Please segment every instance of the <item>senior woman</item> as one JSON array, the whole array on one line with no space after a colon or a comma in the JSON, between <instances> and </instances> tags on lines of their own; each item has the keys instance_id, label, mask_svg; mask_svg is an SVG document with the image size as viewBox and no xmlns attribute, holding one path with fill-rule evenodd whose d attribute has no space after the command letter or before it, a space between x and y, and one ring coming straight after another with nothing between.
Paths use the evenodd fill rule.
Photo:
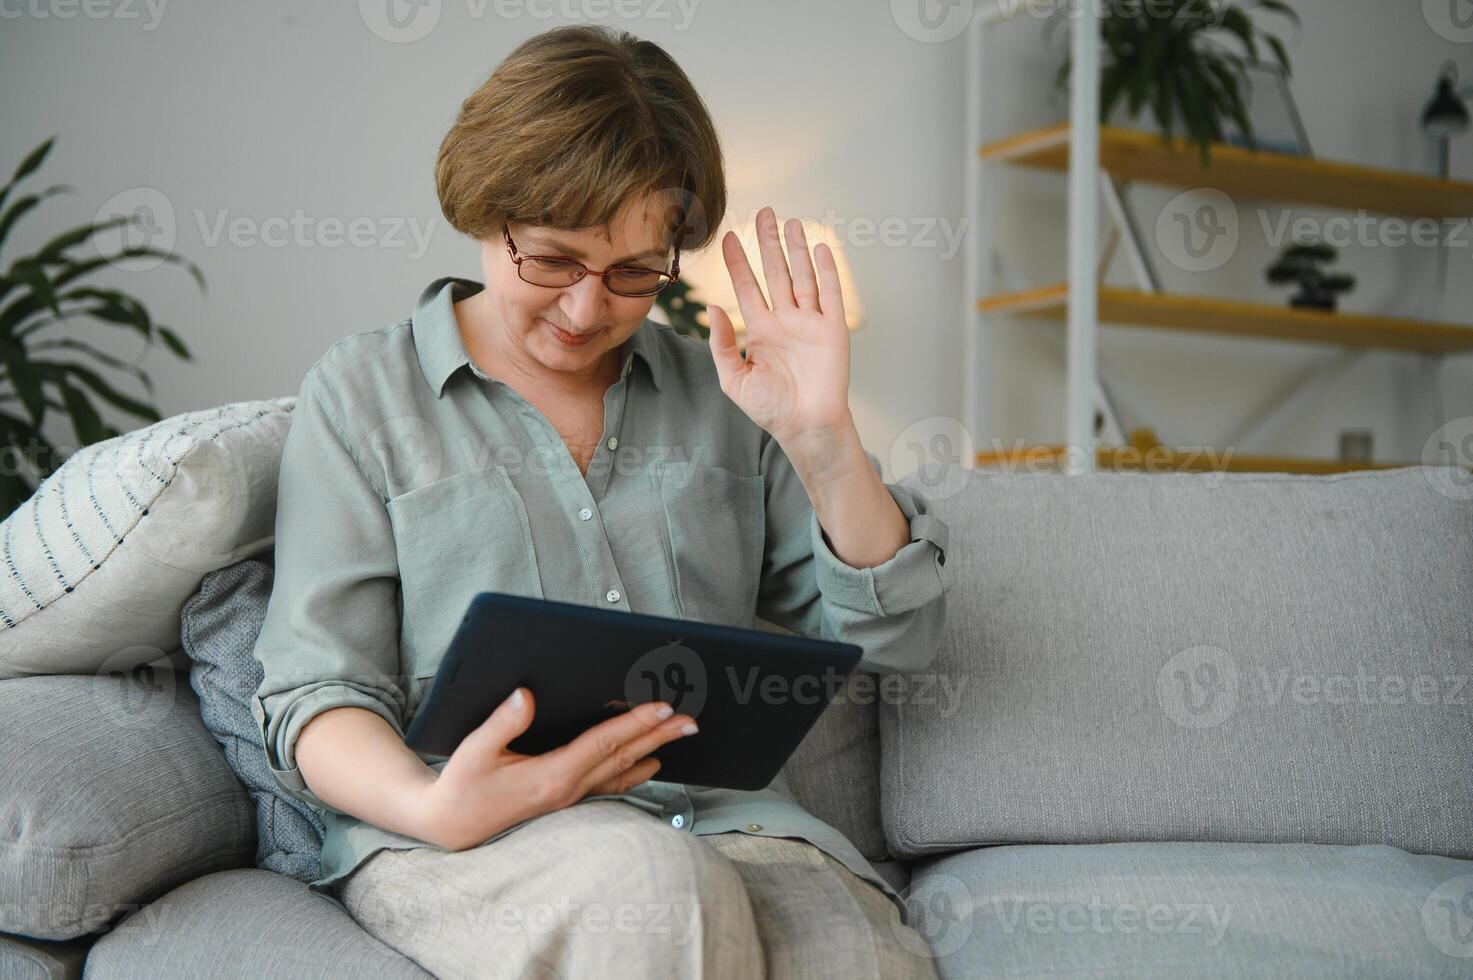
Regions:
<instances>
[{"instance_id":1,"label":"senior woman","mask_svg":"<svg viewBox=\"0 0 1473 980\"><path fill-rule=\"evenodd\" d=\"M341 903L365 929L437 976L934 977L934 968L895 891L840 832L801 809L782 779L755 793L657 781L654 749L696 731L694 719L648 703L600 723L560 749L533 757L506 748L533 721L537 692L520 689L445 760L419 756L402 740L469 600L483 589L750 628L756 616L797 631L861 644L865 671L920 669L932 658L945 616L944 527L919 494L882 482L876 460L862 448L847 404L849 348L834 256L821 244L811 256L800 226L762 210L758 223L768 303L735 235L720 242L749 333L744 357L726 312L712 306L709 346L647 318L657 292L678 276L681 249L708 246L725 208L724 176L715 126L686 76L658 45L599 27L556 28L522 43L465 102L441 148L435 178L448 222L480 243L483 282L443 277L425 287L407 320L340 339L305 374L284 448L279 485L274 588L255 652L266 670L253 704L276 780L319 812L326 826L317 892Z\"/></svg>"}]
</instances>

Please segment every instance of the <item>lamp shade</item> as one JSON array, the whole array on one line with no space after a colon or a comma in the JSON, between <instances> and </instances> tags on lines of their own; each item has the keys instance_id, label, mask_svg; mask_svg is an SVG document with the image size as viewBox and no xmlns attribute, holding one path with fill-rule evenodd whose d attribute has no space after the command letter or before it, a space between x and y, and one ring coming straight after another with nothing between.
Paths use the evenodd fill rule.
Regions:
<instances>
[{"instance_id":1,"label":"lamp shade","mask_svg":"<svg viewBox=\"0 0 1473 980\"><path fill-rule=\"evenodd\" d=\"M727 228L723 228L714 245L687 259L682 255L681 278L691 284L693 298L704 304L721 306L731 319L738 334L745 332L742 314L722 252L720 242ZM852 332L863 322L861 304L842 245L832 228L815 221L800 218L811 256L819 242L827 244L832 252L839 275L847 326ZM736 232L764 296L767 296L754 215L743 223L729 229ZM696 319L709 329L709 316L703 311ZM786 257L787 245L785 236L780 236Z\"/></svg>"}]
</instances>

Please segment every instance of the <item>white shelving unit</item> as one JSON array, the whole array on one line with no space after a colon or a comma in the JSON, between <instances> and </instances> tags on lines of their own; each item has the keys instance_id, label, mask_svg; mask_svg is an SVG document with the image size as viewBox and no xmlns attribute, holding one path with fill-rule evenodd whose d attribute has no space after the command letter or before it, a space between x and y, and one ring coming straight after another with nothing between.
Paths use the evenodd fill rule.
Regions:
<instances>
[{"instance_id":1,"label":"white shelving unit","mask_svg":"<svg viewBox=\"0 0 1473 980\"><path fill-rule=\"evenodd\" d=\"M1241 199L1261 199L1414 218L1473 217L1473 183L1346 163L1216 146L1211 171L1200 168L1193 148L1182 141L1168 147L1157 135L1101 125L1099 117L1102 34L1097 4L1078 4L1069 17L1072 63L1069 122L987 141L987 103L985 99L986 35L1030 9L1016 0L976 0L968 30L964 141L968 229L965 260L964 423L975 438L993 432L987 406L994 316L1065 318L1066 438L1060 463L1067 474L1092 472L1111 447L1131 446L1116 407L1130 408L1124 389L1102 375L1098 346L1100 323L1318 343L1339 348L1225 433L1229 445L1252 440L1298 410L1371 351L1399 351L1416 359L1428 433L1445 422L1440 375L1446 355L1473 353L1473 326L1378 315L1305 311L1272 304L1165 294L1125 199L1131 180L1182 188L1211 187ZM1009 281L996 288L992 202L988 200L987 169L1005 163L1068 173L1068 246L1064 283L1039 286ZM1265 471L1327 472L1407 463L1342 464L1334 459L1236 456L1235 468ZM1102 263L1118 244L1138 285L1134 290L1104 285ZM1102 205L1116 237L1100 246Z\"/></svg>"},{"instance_id":2,"label":"white shelving unit","mask_svg":"<svg viewBox=\"0 0 1473 980\"><path fill-rule=\"evenodd\" d=\"M1100 24L1096 6L1085 2L1070 27L1073 65L1071 76L1068 194L1069 231L1068 263L1066 419L1068 448L1064 469L1069 474L1095 470L1094 416L1099 389L1097 357L1098 313L1097 269L1100 194L1099 177ZM967 427L975 436L988 432L986 376L991 360L991 335L986 315L977 308L978 297L993 295L991 212L983 198L983 165L976 156L984 141L983 69L985 32L1007 20L1007 10L995 0L976 0L967 35L966 146L966 212L969 222L964 323L970 324L965 340L964 407Z\"/></svg>"}]
</instances>

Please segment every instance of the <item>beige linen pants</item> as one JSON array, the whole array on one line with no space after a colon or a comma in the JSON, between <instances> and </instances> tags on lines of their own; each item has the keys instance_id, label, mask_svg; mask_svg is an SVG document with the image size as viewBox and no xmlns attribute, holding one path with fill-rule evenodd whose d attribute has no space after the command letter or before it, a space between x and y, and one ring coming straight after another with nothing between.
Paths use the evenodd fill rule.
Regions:
<instances>
[{"instance_id":1,"label":"beige linen pants","mask_svg":"<svg viewBox=\"0 0 1473 980\"><path fill-rule=\"evenodd\" d=\"M662 819L617 799L594 799L539 816L501 838L457 853L434 847L379 851L338 883L337 893L356 921L376 937L439 978L709 978L720 980L812 978L935 980L935 968L921 935L902 923L897 909L882 891L806 841L736 833L697 836L668 827Z\"/></svg>"}]
</instances>

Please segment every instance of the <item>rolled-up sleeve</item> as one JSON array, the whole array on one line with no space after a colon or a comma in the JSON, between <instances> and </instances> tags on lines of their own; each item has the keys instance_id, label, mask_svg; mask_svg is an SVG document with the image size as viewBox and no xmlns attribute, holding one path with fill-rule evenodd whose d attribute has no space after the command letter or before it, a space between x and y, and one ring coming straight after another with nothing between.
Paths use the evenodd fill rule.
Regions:
<instances>
[{"instance_id":1,"label":"rolled-up sleeve","mask_svg":"<svg viewBox=\"0 0 1473 980\"><path fill-rule=\"evenodd\" d=\"M343 436L329 381L323 377L320 362L304 378L283 448L278 485L273 588L254 652L265 673L251 704L276 781L314 807L326 806L308 789L294 759L299 732L315 716L334 707L353 706L376 712L402 736L406 691L399 650L398 566L392 530L383 498Z\"/></svg>"},{"instance_id":2,"label":"rolled-up sleeve","mask_svg":"<svg viewBox=\"0 0 1473 980\"><path fill-rule=\"evenodd\" d=\"M865 650L858 669L879 673L924 669L935 657L944 625L949 578L944 567L949 528L931 512L928 500L916 490L894 484L884 484L909 524L909 540L890 559L870 568L855 568L833 554L804 486L777 441L768 437L761 456L766 492L766 541L757 611L761 618L807 636L854 643ZM866 457L877 474L882 473L878 457L866 451Z\"/></svg>"}]
</instances>

